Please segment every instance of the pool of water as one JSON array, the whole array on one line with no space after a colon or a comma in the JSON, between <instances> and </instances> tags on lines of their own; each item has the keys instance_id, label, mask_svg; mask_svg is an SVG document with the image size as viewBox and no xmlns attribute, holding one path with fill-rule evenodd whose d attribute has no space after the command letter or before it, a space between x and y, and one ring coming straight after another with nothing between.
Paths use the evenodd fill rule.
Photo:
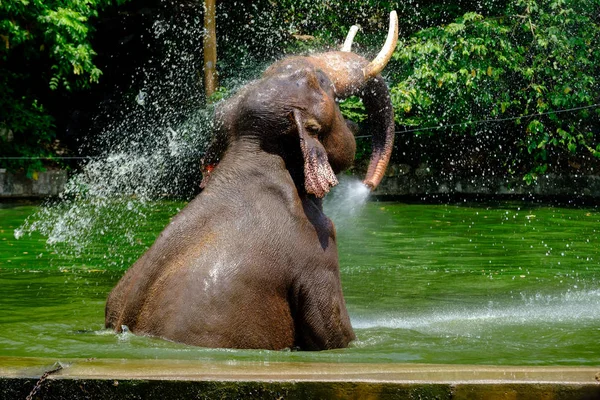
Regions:
<instances>
[{"instance_id":1,"label":"pool of water","mask_svg":"<svg viewBox=\"0 0 600 400\"><path fill-rule=\"evenodd\" d=\"M67 358L147 358L243 361L382 362L462 364L561 365L600 365L600 320L600 213L595 207L563 208L517 203L430 205L372 201L345 214L334 205L327 205L338 227L338 242L343 286L347 305L358 339L347 349L318 352L218 350L191 347L158 339L109 332L103 329L105 297L124 272L151 243L173 215L185 204L180 202L164 201L143 204L144 210L133 220L122 220L121 226L97 230L86 238L85 252L66 244L47 245L47 237L34 232L15 239L15 230L40 209L39 205L0 205L0 356ZM125 205L121 201L93 216L99 221L110 221Z\"/></svg>"}]
</instances>

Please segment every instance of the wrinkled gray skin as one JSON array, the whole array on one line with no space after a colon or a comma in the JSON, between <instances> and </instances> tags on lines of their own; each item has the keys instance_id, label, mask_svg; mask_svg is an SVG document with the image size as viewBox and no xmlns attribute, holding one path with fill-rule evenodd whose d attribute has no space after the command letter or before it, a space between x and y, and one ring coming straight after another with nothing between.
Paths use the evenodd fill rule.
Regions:
<instances>
[{"instance_id":1,"label":"wrinkled gray skin","mask_svg":"<svg viewBox=\"0 0 600 400\"><path fill-rule=\"evenodd\" d=\"M205 184L205 190L172 220L153 245L127 272L110 294L106 306L106 326L119 332L124 324L134 333L160 337L179 342L206 347L319 350L345 347L355 338L346 309L341 287L335 228L322 211L322 198L332 185L336 184L335 175L350 166L354 157L355 145L353 134L344 120L335 101L335 85L325 72L310 62L293 63L294 68L287 68L284 59L282 70L272 69L260 80L250 83L238 94L223 104L217 115L220 125L221 143L227 143L227 150ZM390 100L386 90L382 95L384 102Z\"/></svg>"}]
</instances>

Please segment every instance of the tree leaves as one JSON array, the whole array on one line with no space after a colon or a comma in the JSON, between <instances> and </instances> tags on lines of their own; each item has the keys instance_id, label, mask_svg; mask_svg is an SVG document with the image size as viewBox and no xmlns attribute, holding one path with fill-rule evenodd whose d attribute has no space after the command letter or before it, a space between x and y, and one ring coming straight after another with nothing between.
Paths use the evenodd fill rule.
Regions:
<instances>
[{"instance_id":1,"label":"tree leaves","mask_svg":"<svg viewBox=\"0 0 600 400\"><path fill-rule=\"evenodd\" d=\"M10 141L0 138L0 155L13 157L0 161L2 166L25 171L31 178L43 165L38 156L48 157L51 153L49 147L55 136L53 119L47 112L40 100L44 94L32 81L45 80L49 88L54 91L63 90L70 91L89 87L93 83L98 82L102 73L93 60L95 54L90 41L93 31L90 20L98 15L98 11L112 4L113 0L10 0L0 2L0 57L0 108L3 112L0 122L0 130L14 132L14 139ZM117 0L118 5L126 0Z\"/></svg>"},{"instance_id":2,"label":"tree leaves","mask_svg":"<svg viewBox=\"0 0 600 400\"><path fill-rule=\"evenodd\" d=\"M535 179L550 158L556 159L561 153L568 157L596 156L600 140L599 125L597 114L583 110L561 115L540 115L533 119L527 115L591 105L598 102L600 90L600 52L600 27L597 14L600 4L599 0L512 0L501 17L488 17L475 13L467 13L448 25L429 28L418 32L397 49L393 58L402 64L392 77L392 98L396 113L396 123L406 126L429 127L452 125L452 130L435 130L433 134L444 135L459 132L471 135L478 131L475 124L461 124L470 121L486 120L500 116L517 118L512 129L503 128L499 135L515 134L515 141L521 149L521 164L529 166L528 179Z\"/></svg>"}]
</instances>

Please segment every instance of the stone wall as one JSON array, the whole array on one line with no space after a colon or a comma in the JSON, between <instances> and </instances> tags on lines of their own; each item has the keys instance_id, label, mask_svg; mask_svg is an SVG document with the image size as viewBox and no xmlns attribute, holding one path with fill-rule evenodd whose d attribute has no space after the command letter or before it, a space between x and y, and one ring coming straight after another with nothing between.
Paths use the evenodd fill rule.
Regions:
<instances>
[{"instance_id":1,"label":"stone wall","mask_svg":"<svg viewBox=\"0 0 600 400\"><path fill-rule=\"evenodd\" d=\"M565 175L547 174L539 177L536 182L529 185L520 178L505 176L483 175L467 177L453 175L449 173L439 174L432 171L425 165L413 169L410 166L403 164L389 166L385 177L375 192L376 195L385 196L410 196L444 194L487 195L509 195L579 197L593 197L600 198L600 176L575 174Z\"/></svg>"},{"instance_id":2,"label":"stone wall","mask_svg":"<svg viewBox=\"0 0 600 400\"><path fill-rule=\"evenodd\" d=\"M549 174L539 177L537 181L528 186L521 178L502 176L484 175L471 177L455 176L451 174L437 174L425 166L413 168L403 164L389 166L386 176L374 193L379 196L422 196L442 194L455 195L513 195L536 196L557 196L573 198L586 197L600 198L600 176L594 175L561 175ZM23 174L15 174L0 168L0 198L39 198L58 195L64 188L68 178L66 171L54 169L39 173L37 180L29 179Z\"/></svg>"},{"instance_id":3,"label":"stone wall","mask_svg":"<svg viewBox=\"0 0 600 400\"><path fill-rule=\"evenodd\" d=\"M67 181L67 173L65 170L53 169L38 173L37 179L32 179L28 178L22 173L14 173L8 172L4 169L0 169L0 198L39 198L58 195L64 188Z\"/></svg>"}]
</instances>

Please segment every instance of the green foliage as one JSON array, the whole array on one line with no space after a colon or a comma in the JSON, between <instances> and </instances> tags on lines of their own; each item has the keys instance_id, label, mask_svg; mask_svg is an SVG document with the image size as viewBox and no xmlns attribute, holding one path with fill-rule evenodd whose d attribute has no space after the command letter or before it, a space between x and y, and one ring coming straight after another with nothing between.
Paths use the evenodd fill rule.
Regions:
<instances>
[{"instance_id":1,"label":"green foliage","mask_svg":"<svg viewBox=\"0 0 600 400\"><path fill-rule=\"evenodd\" d=\"M475 5L469 4L464 6L459 2L449 2L445 0L435 0L409 2L405 1L355 0L350 1L278 0L238 0L234 2L217 2L219 65L221 81L231 79L237 84L236 76L255 77L266 65L285 54L300 54L340 47L351 25L359 24L361 28L353 49L362 54L379 51L388 29L390 10L397 10L400 21L400 35L405 36L419 29L452 20L464 12L465 7L492 13L507 1L505 0L481 0ZM255 69L251 67L258 64L262 67Z\"/></svg>"},{"instance_id":2,"label":"green foliage","mask_svg":"<svg viewBox=\"0 0 600 400\"><path fill-rule=\"evenodd\" d=\"M344 1L328 0L317 2L310 0L282 0L276 2L278 7L282 9L282 17L291 33L315 35L319 39L330 44L337 44L344 39L351 25L359 24L362 30L358 46L373 46L377 48L381 46L381 39L387 32L390 11L396 10L399 17L401 34L406 34L426 26L430 26L451 20L458 16L464 7L459 1L451 2L443 1L420 1L416 2L371 0L359 1ZM484 0L475 5L469 5L469 9L478 9L485 13L492 12L500 5L504 4L505 0Z\"/></svg>"},{"instance_id":3,"label":"green foliage","mask_svg":"<svg viewBox=\"0 0 600 400\"><path fill-rule=\"evenodd\" d=\"M25 170L28 176L34 176L34 172L44 168L39 158L51 155L50 146L55 135L53 119L47 112L42 102L48 97L47 89L70 91L89 87L90 83L98 82L102 72L92 63L95 53L90 44L90 18L97 16L99 10L114 3L121 4L126 0L11 0L0 2L0 94L0 132L5 132L0 137L0 165L15 170Z\"/></svg>"},{"instance_id":4,"label":"green foliage","mask_svg":"<svg viewBox=\"0 0 600 400\"><path fill-rule=\"evenodd\" d=\"M225 87L221 86L218 86L215 91L210 97L207 102L207 103L212 104L216 103L229 97L231 94L230 90Z\"/></svg>"},{"instance_id":5,"label":"green foliage","mask_svg":"<svg viewBox=\"0 0 600 400\"><path fill-rule=\"evenodd\" d=\"M98 81L101 71L93 64L92 59L95 53L91 47L89 19L98 15L98 10L112 4L112 0L16 0L0 3L0 11L5 17L0 22L0 36L4 44L0 48L0 55L6 63L14 53L24 54L26 58L37 60L47 57L51 60L49 85L53 90L62 85L69 91L72 84L86 88L90 83ZM125 0L116 0L120 5Z\"/></svg>"},{"instance_id":6,"label":"green foliage","mask_svg":"<svg viewBox=\"0 0 600 400\"><path fill-rule=\"evenodd\" d=\"M43 107L37 100L23 95L19 96L12 89L7 75L1 75L0 80L0 108L3 114L0 123L0 157L12 157L0 161L2 167L12 170L23 170L29 178L36 177L36 172L43 169L42 161L37 157L49 157L48 145L54 137L52 117L47 114Z\"/></svg>"},{"instance_id":7,"label":"green foliage","mask_svg":"<svg viewBox=\"0 0 600 400\"><path fill-rule=\"evenodd\" d=\"M361 99L355 96L351 96L340 103L340 109L344 117L357 123L361 123L367 119L367 114Z\"/></svg>"},{"instance_id":8,"label":"green foliage","mask_svg":"<svg viewBox=\"0 0 600 400\"><path fill-rule=\"evenodd\" d=\"M241 0L236 2L218 2L219 67L223 86L211 99L217 101L247 78L257 76L269 62L285 53L299 52L303 53L340 46L351 24L360 23L361 29L354 48L367 57L379 49L387 29L389 10L396 9L399 15L401 42L385 73L391 89L398 129L436 128L414 132L402 142L402 151L435 160L447 160L447 148L437 144L443 143L460 147L467 137L486 141L487 148L497 149L490 158L506 153L501 161L502 167L532 183L538 175L555 170L558 165L591 163L600 156L600 112L592 107L564 114L552 111L589 106L599 102L600 84L600 0L484 0L476 3L439 1L411 2L369 0L363 1ZM86 89L101 78L101 72L94 63L95 52L90 43L94 19L104 7L121 4L127 0L0 0L0 166L25 171L31 176L44 165L38 160L6 160L1 157L51 157L55 126L47 111L53 94ZM359 98L350 98L340 104L345 117L360 123L366 118ZM470 123L479 120L503 121L483 124ZM439 151L430 153L421 145Z\"/></svg>"},{"instance_id":9,"label":"green foliage","mask_svg":"<svg viewBox=\"0 0 600 400\"><path fill-rule=\"evenodd\" d=\"M523 170L526 182L532 182L560 158L574 158L587 159L600 156L600 135L597 109L590 108L568 113L551 113L558 110L590 106L599 102L600 48L599 0L513 0L502 17L488 17L470 12L447 25L425 29L399 44L394 57L400 66L392 77L392 97L398 125L409 127L431 127L452 125L451 129L429 130L416 133L434 135L476 134L481 127L465 122L492 119L509 120L503 124L497 124L493 134L486 140L493 141L500 135L512 135L511 139L519 150L518 155L505 162L505 167L512 172Z\"/></svg>"}]
</instances>

